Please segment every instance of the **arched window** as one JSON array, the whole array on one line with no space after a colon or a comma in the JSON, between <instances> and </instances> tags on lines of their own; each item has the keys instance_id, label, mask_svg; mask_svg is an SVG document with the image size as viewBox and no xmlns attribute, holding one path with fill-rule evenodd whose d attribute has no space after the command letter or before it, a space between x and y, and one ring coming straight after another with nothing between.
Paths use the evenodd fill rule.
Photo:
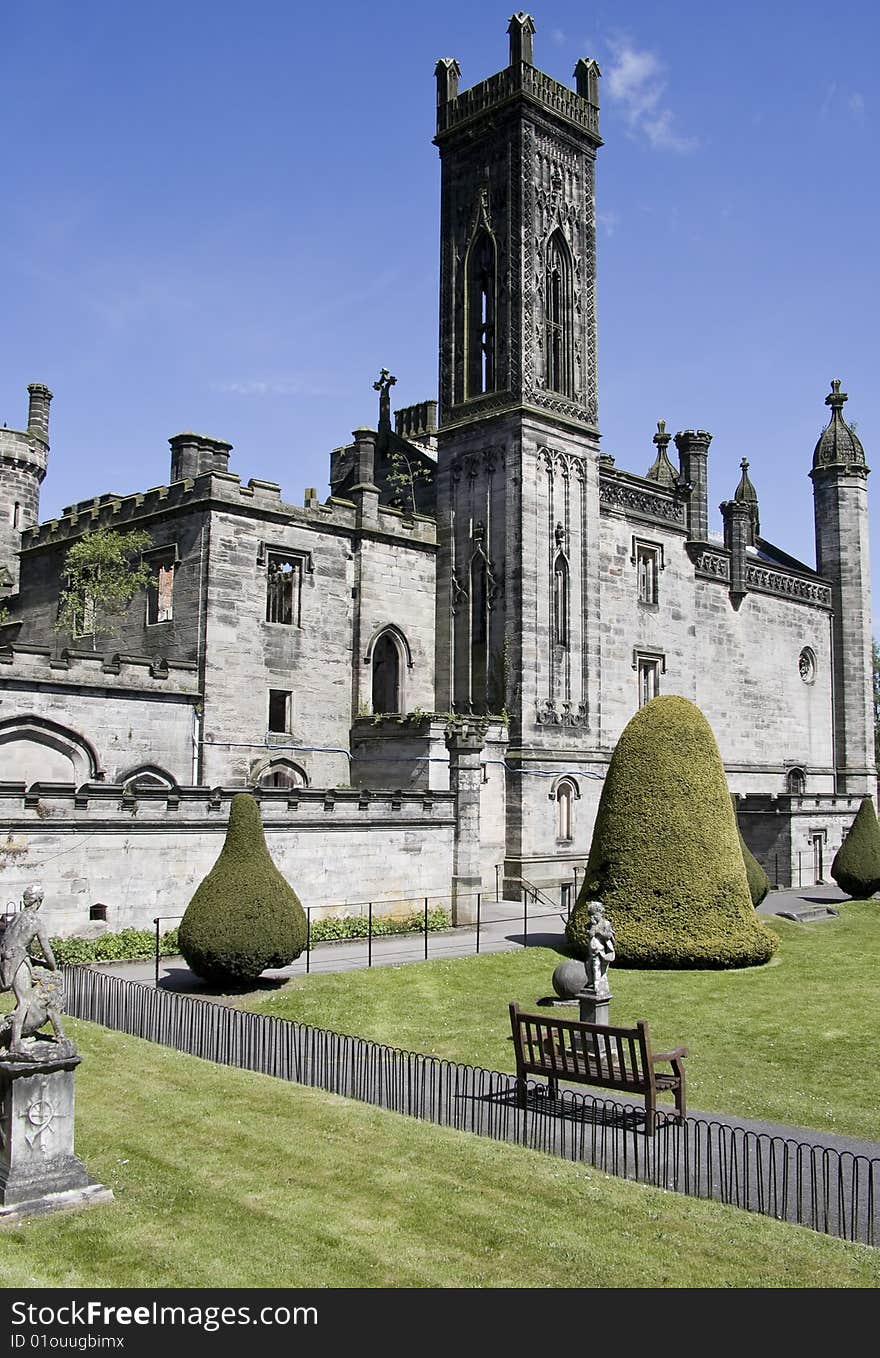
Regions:
<instances>
[{"instance_id":1,"label":"arched window","mask_svg":"<svg viewBox=\"0 0 880 1358\"><path fill-rule=\"evenodd\" d=\"M372 654L372 709L374 713L397 713L401 711L400 690L400 652L392 635L388 632L383 632L376 642Z\"/></svg>"},{"instance_id":2,"label":"arched window","mask_svg":"<svg viewBox=\"0 0 880 1358\"><path fill-rule=\"evenodd\" d=\"M568 780L563 780L558 786L556 792L556 837L558 842L567 843L573 839L573 808L575 793L574 785Z\"/></svg>"},{"instance_id":3,"label":"arched window","mask_svg":"<svg viewBox=\"0 0 880 1358\"><path fill-rule=\"evenodd\" d=\"M804 795L806 784L806 776L805 772L802 768L796 767L790 769L787 774L787 792L794 795Z\"/></svg>"},{"instance_id":4,"label":"arched window","mask_svg":"<svg viewBox=\"0 0 880 1358\"><path fill-rule=\"evenodd\" d=\"M569 587L569 577L568 564L564 555L561 551L557 556L554 564L553 581L553 637L555 645L564 647L568 645Z\"/></svg>"},{"instance_id":5,"label":"arched window","mask_svg":"<svg viewBox=\"0 0 880 1358\"><path fill-rule=\"evenodd\" d=\"M495 328L496 254L495 243L489 231L484 226L475 235L468 250L465 279L466 371L466 398L495 390Z\"/></svg>"},{"instance_id":6,"label":"arched window","mask_svg":"<svg viewBox=\"0 0 880 1358\"><path fill-rule=\"evenodd\" d=\"M271 763L258 774L257 782L259 787L269 789L288 789L308 786L305 771L297 765L288 760L278 760Z\"/></svg>"},{"instance_id":7,"label":"arched window","mask_svg":"<svg viewBox=\"0 0 880 1358\"><path fill-rule=\"evenodd\" d=\"M474 712L485 712L487 699L488 569L486 558L478 551L471 561L471 702Z\"/></svg>"},{"instance_id":8,"label":"arched window","mask_svg":"<svg viewBox=\"0 0 880 1358\"><path fill-rule=\"evenodd\" d=\"M572 268L570 251L562 231L557 228L548 242L546 258L545 305L545 372L547 389L569 396L573 396L572 311Z\"/></svg>"}]
</instances>

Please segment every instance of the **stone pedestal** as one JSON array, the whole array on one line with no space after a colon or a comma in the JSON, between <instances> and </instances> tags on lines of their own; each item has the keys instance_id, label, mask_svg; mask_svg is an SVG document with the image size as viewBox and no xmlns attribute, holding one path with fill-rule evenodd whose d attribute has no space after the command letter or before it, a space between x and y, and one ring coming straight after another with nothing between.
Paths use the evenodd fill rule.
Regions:
<instances>
[{"instance_id":1,"label":"stone pedestal","mask_svg":"<svg viewBox=\"0 0 880 1358\"><path fill-rule=\"evenodd\" d=\"M0 1222L35 1213L84 1205L92 1200L112 1200L112 1192L91 1180L83 1163L74 1154L74 1071L80 1060L72 1043L39 1042L31 1053L34 1059L13 1059L5 1052L0 1055Z\"/></svg>"},{"instance_id":2,"label":"stone pedestal","mask_svg":"<svg viewBox=\"0 0 880 1358\"><path fill-rule=\"evenodd\" d=\"M580 1008L580 1021L593 1024L607 1026L609 1022L609 1008L612 997L610 991L602 994L588 988L579 992L577 997Z\"/></svg>"}]
</instances>

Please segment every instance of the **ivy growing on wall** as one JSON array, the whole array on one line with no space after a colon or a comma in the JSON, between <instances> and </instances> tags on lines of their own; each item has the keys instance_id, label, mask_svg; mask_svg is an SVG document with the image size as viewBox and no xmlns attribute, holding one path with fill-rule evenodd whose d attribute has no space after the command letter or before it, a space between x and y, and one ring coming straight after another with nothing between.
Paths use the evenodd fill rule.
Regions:
<instances>
[{"instance_id":1,"label":"ivy growing on wall","mask_svg":"<svg viewBox=\"0 0 880 1358\"><path fill-rule=\"evenodd\" d=\"M144 531L119 532L103 527L88 533L72 545L65 556L61 577L64 582L55 629L75 638L86 635L115 635L120 621L135 594L146 585L150 577L149 566L139 556L152 543L149 534Z\"/></svg>"}]
</instances>

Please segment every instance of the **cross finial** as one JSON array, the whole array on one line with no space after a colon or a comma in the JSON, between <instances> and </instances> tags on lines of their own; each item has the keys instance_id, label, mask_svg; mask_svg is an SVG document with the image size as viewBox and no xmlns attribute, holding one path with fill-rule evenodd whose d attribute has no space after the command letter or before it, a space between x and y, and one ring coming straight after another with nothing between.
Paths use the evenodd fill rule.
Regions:
<instances>
[{"instance_id":1,"label":"cross finial","mask_svg":"<svg viewBox=\"0 0 880 1358\"><path fill-rule=\"evenodd\" d=\"M666 431L666 424L665 420L659 420L657 424L657 432L653 437L653 441L661 453L665 450L671 440L671 436Z\"/></svg>"},{"instance_id":2,"label":"cross finial","mask_svg":"<svg viewBox=\"0 0 880 1358\"><path fill-rule=\"evenodd\" d=\"M379 393L379 431L390 427L390 389L397 381L397 377L392 375L384 366L380 371L379 379L373 384L373 389Z\"/></svg>"},{"instance_id":3,"label":"cross finial","mask_svg":"<svg viewBox=\"0 0 880 1358\"><path fill-rule=\"evenodd\" d=\"M741 459L740 466L742 471L747 471L750 465L749 461L745 457Z\"/></svg>"}]
</instances>

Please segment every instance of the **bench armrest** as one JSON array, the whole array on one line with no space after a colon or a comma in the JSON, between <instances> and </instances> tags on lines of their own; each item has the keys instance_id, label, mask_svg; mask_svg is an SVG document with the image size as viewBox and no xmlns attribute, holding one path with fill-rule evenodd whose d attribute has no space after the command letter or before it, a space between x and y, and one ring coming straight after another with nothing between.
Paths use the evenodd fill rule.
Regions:
<instances>
[{"instance_id":1,"label":"bench armrest","mask_svg":"<svg viewBox=\"0 0 880 1358\"><path fill-rule=\"evenodd\" d=\"M652 1063L663 1061L671 1062L677 1059L683 1058L688 1055L688 1048L685 1046L680 1046L672 1051L663 1053L652 1053Z\"/></svg>"}]
</instances>

